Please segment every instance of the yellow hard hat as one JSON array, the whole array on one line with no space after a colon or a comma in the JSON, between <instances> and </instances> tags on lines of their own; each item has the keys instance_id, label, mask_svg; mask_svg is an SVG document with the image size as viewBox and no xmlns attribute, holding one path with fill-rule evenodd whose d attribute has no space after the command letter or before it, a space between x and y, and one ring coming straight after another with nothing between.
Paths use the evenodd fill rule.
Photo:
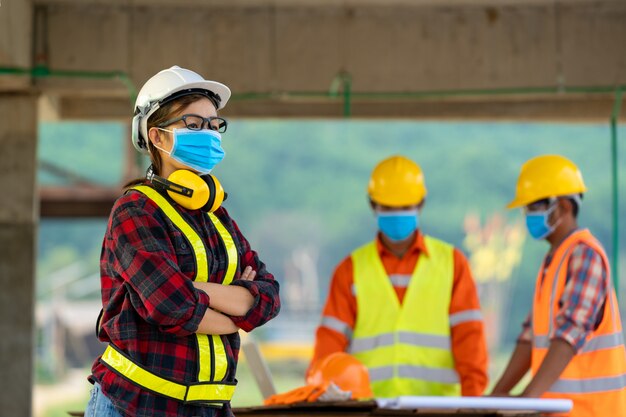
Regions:
<instances>
[{"instance_id":1,"label":"yellow hard hat","mask_svg":"<svg viewBox=\"0 0 626 417\"><path fill-rule=\"evenodd\" d=\"M392 207L400 207L413 205L421 203L427 194L423 173L420 167L408 158L401 156L393 156L384 160L377 165L372 172L368 187L368 193L372 201L379 204Z\"/></svg>"},{"instance_id":2,"label":"yellow hard hat","mask_svg":"<svg viewBox=\"0 0 626 417\"><path fill-rule=\"evenodd\" d=\"M558 155L543 155L528 160L522 167L518 178L515 197L507 206L507 208L512 208L525 206L536 201L551 197L579 194L587 191L580 171L574 163L565 157Z\"/></svg>"}]
</instances>

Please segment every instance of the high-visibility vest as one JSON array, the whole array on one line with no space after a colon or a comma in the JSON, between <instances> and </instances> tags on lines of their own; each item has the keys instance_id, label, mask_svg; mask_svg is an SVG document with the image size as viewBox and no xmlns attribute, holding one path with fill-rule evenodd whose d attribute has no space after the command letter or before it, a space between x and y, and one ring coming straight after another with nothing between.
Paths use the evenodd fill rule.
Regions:
<instances>
[{"instance_id":1,"label":"high-visibility vest","mask_svg":"<svg viewBox=\"0 0 626 417\"><path fill-rule=\"evenodd\" d=\"M182 383L169 380L153 373L144 365L136 362L110 343L101 358L103 363L118 374L137 385L149 391L187 403L201 403L206 405L220 407L231 400L234 393L236 383L222 382L228 371L228 365L224 344L220 335L196 334L198 349L198 368L197 381L186 381ZM143 193L156 204L188 240L193 251L197 269L194 282L208 282L208 263L206 247L198 234L183 218L170 202L152 188L144 185L139 185L132 188ZM208 217L216 228L225 246L228 258L226 273L222 285L228 285L232 282L238 263L238 253L232 236L214 214L208 212Z\"/></svg>"},{"instance_id":2,"label":"high-visibility vest","mask_svg":"<svg viewBox=\"0 0 626 417\"><path fill-rule=\"evenodd\" d=\"M354 283L357 305L357 315L354 332L349 351L368 367L372 389L376 397L393 397L403 395L460 395L460 384L451 350L449 308L451 300L454 269L453 246L425 235L425 242L428 254L422 254L412 275L402 305L399 300L378 254L375 241L365 245L352 252Z\"/></svg>"},{"instance_id":3,"label":"high-visibility vest","mask_svg":"<svg viewBox=\"0 0 626 417\"><path fill-rule=\"evenodd\" d=\"M560 309L559 303L565 287L569 260L574 247L581 242L589 246L599 253L607 273L608 289L601 322L598 328L588 335L582 348L572 359L555 383L542 397L549 398L567 398L573 401L573 409L568 415L574 417L595 417L599 416L626 417L626 354L622 333L622 327L615 292L611 285L608 259L600 244L587 229L575 232L563 241L555 252L542 280L544 265L540 269L537 279L532 314L532 325L533 339L531 369L535 376L548 350L556 316Z\"/></svg>"}]
</instances>

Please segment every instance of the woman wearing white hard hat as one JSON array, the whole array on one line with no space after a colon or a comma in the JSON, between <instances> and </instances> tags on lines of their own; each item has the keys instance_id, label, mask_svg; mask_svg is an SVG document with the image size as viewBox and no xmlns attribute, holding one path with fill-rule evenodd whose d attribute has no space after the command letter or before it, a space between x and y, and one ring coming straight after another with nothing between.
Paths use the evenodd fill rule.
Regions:
<instances>
[{"instance_id":1,"label":"woman wearing white hard hat","mask_svg":"<svg viewBox=\"0 0 626 417\"><path fill-rule=\"evenodd\" d=\"M230 403L236 384L235 376L239 346L238 329L250 331L276 316L280 308L278 285L221 204L225 194L218 180L209 173L224 157L221 141L228 124L217 112L225 106L230 96L230 89L221 83L205 80L195 72L174 66L158 73L146 82L138 95L132 127L132 140L136 150L149 155L152 163L145 178L131 182L113 207L104 240L101 258L102 311L97 324L97 334L100 340L108 343L106 350L94 363L89 379L94 385L85 416L232 416Z\"/></svg>"}]
</instances>

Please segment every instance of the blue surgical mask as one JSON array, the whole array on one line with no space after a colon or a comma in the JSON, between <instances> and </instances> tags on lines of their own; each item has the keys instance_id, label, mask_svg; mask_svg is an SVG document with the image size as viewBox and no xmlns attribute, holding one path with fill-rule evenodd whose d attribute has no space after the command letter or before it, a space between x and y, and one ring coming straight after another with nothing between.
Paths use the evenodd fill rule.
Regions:
<instances>
[{"instance_id":1,"label":"blue surgical mask","mask_svg":"<svg viewBox=\"0 0 626 417\"><path fill-rule=\"evenodd\" d=\"M419 223L418 213L417 210L406 210L404 211L382 212L376 212L378 226L381 232L393 241L401 241L407 239L411 234L417 230Z\"/></svg>"},{"instance_id":2,"label":"blue surgical mask","mask_svg":"<svg viewBox=\"0 0 626 417\"><path fill-rule=\"evenodd\" d=\"M545 238L551 234L556 228L558 224L558 220L553 226L549 226L549 217L556 207L556 204L543 211L530 212L526 213L526 224L529 234L535 239L540 240Z\"/></svg>"},{"instance_id":3,"label":"blue surgical mask","mask_svg":"<svg viewBox=\"0 0 626 417\"><path fill-rule=\"evenodd\" d=\"M175 160L186 166L195 170L202 174L208 174L224 158L225 153L221 145L221 134L215 131L206 129L196 131L185 128L181 129L177 128L172 131L171 130L161 129L162 130L173 133L173 144L172 149L169 153L161 148L157 148L168 154Z\"/></svg>"}]
</instances>

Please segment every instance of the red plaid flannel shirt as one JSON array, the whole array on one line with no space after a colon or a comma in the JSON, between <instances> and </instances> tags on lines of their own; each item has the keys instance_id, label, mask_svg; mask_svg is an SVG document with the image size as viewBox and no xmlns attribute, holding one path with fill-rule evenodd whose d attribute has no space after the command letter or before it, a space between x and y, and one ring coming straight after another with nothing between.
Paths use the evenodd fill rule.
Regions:
<instances>
[{"instance_id":1,"label":"red plaid flannel shirt","mask_svg":"<svg viewBox=\"0 0 626 417\"><path fill-rule=\"evenodd\" d=\"M116 201L110 217L101 255L101 279L103 310L99 340L111 342L134 360L162 377L181 382L197 382L198 366L195 332L210 302L209 295L194 288L192 281L196 270L194 255L189 243L157 205L140 192L130 191ZM247 288L255 298L254 304L244 317L230 317L237 326L247 332L262 325L277 315L280 309L279 286L260 260L225 209L221 208L214 213L233 237L240 259L232 284ZM92 368L91 382L99 381L105 394L123 415L134 416L232 416L230 405L218 408L189 405L144 391L116 374L101 363L98 357ZM184 218L199 234L205 243L209 265L209 282L223 282L227 267L226 251L217 231L206 214L199 210L187 210L174 204ZM240 342L238 333L222 336L228 363L228 370L224 382L234 382ZM258 273L253 281L238 280L245 266L250 266Z\"/></svg>"}]
</instances>

